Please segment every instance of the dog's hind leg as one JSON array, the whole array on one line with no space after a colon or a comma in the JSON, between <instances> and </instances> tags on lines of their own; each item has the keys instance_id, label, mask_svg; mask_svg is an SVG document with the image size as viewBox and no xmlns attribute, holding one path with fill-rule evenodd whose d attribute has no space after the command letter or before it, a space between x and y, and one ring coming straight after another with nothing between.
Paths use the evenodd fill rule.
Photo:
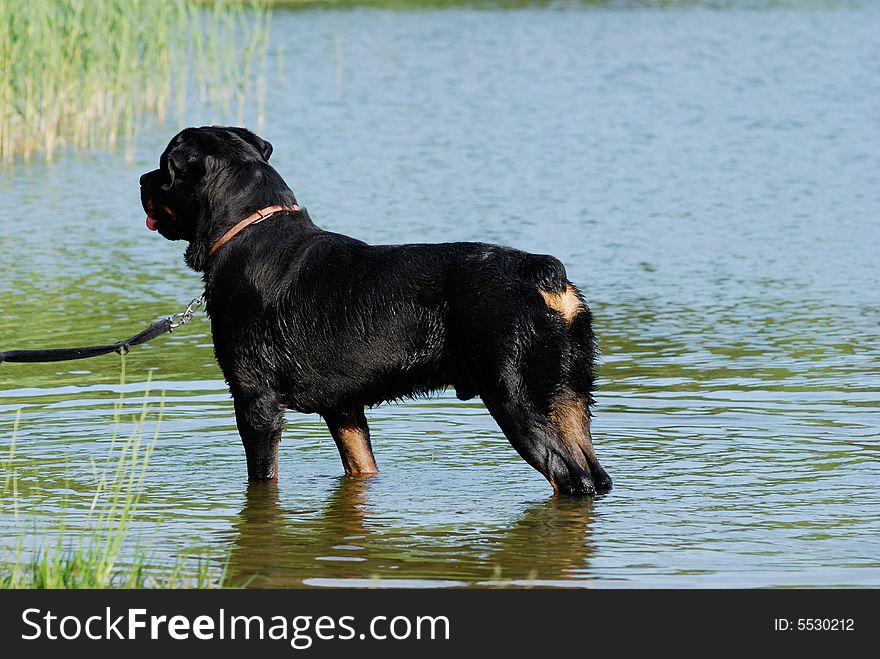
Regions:
<instances>
[{"instance_id":1,"label":"dog's hind leg","mask_svg":"<svg viewBox=\"0 0 880 659\"><path fill-rule=\"evenodd\" d=\"M285 407L278 396L273 392L264 392L255 396L248 396L240 392L233 392L237 424L246 455L249 481L276 480L278 475L278 451L283 425Z\"/></svg>"},{"instance_id":2,"label":"dog's hind leg","mask_svg":"<svg viewBox=\"0 0 880 659\"><path fill-rule=\"evenodd\" d=\"M561 392L553 401L549 418L559 438L570 454L576 456L578 463L585 462L590 474L597 492L602 493L609 491L612 487L612 479L602 467L597 458L594 450L590 430L590 418L587 404L583 399L572 392Z\"/></svg>"},{"instance_id":3,"label":"dog's hind leg","mask_svg":"<svg viewBox=\"0 0 880 659\"><path fill-rule=\"evenodd\" d=\"M598 492L606 492L612 488L612 480L600 464L594 451L590 426L590 405L593 401L593 393L595 385L596 357L597 350L596 339L592 329L592 315L580 291L569 282L565 290L569 308L574 310L569 317L559 311L566 323L569 342L568 365L566 369L567 381L553 397L550 415L563 441L575 451L581 450L587 462Z\"/></svg>"},{"instance_id":4,"label":"dog's hind leg","mask_svg":"<svg viewBox=\"0 0 880 659\"><path fill-rule=\"evenodd\" d=\"M324 414L324 418L339 451L345 472L349 475L370 475L378 473L378 469L374 457L371 445L368 424L362 408L357 408L348 412L340 413L336 412Z\"/></svg>"},{"instance_id":5,"label":"dog's hind leg","mask_svg":"<svg viewBox=\"0 0 880 659\"><path fill-rule=\"evenodd\" d=\"M528 299L529 317L510 324L514 328L505 343L517 349L501 353L477 355L474 360L483 359L482 367L473 369L482 375L480 390L484 403L510 442L525 460L546 477L557 492L573 495L593 495L610 490L612 483L596 457L590 433L589 407L593 385L594 341L590 327L589 311L575 288L569 283L558 294L539 295L534 291Z\"/></svg>"},{"instance_id":6,"label":"dog's hind leg","mask_svg":"<svg viewBox=\"0 0 880 659\"><path fill-rule=\"evenodd\" d=\"M532 404L518 397L496 392L491 395L483 394L483 401L511 444L525 460L548 480L556 492L573 495L595 495L599 490L591 472L588 459L579 445L573 445L565 441L558 428L549 415L540 411Z\"/></svg>"}]
</instances>

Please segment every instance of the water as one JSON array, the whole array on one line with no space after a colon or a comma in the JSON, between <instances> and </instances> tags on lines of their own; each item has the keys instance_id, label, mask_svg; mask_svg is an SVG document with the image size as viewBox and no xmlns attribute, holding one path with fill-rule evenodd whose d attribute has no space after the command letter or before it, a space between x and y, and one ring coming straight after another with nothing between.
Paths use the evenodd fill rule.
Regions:
<instances>
[{"instance_id":1,"label":"water","mask_svg":"<svg viewBox=\"0 0 880 659\"><path fill-rule=\"evenodd\" d=\"M589 298L604 355L593 431L599 456L615 481L614 491L591 502L552 496L545 480L519 459L478 401L460 402L450 393L368 413L381 475L364 482L344 478L333 443L319 418L289 413L277 488L248 488L231 403L213 359L205 318L128 355L125 392L129 412L139 409L150 373L149 403L165 405L137 530L151 544L155 562L171 564L184 552L209 552L254 586L457 586L521 584L587 587L880 586L880 303L878 287L880 156L880 8L872 3L815 3L809 8L757 2L650 7L635 3L515 9L280 11L275 14L264 136L275 144L274 162L319 225L373 242L482 240L558 255ZM198 277L181 263L182 248L145 231L136 178L153 165L174 128L145 127L130 164L120 155L68 155L53 165L35 164L0 174L0 348L75 345L120 339L182 306L200 291ZM17 527L52 532L63 514L74 533L90 504L95 482L92 464L107 454L121 372L118 356L78 362L0 366L0 447L7 450L16 410L22 410L15 457L19 501L4 500L0 522L6 544Z\"/></svg>"}]
</instances>

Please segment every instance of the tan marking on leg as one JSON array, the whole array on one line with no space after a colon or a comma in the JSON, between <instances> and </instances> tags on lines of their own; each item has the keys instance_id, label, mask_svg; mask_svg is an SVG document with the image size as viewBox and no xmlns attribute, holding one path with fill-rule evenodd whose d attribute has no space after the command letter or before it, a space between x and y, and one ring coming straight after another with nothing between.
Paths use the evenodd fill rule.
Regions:
<instances>
[{"instance_id":1,"label":"tan marking on leg","mask_svg":"<svg viewBox=\"0 0 880 659\"><path fill-rule=\"evenodd\" d=\"M359 410L343 415L329 417L325 419L339 451L346 475L369 475L378 473L370 442L369 429L363 411Z\"/></svg>"},{"instance_id":2,"label":"tan marking on leg","mask_svg":"<svg viewBox=\"0 0 880 659\"><path fill-rule=\"evenodd\" d=\"M583 402L577 397L569 392L558 397L552 406L551 418L561 440L577 463L584 468L589 470L588 459L595 461L595 455L592 445L590 430L590 420L588 412Z\"/></svg>"},{"instance_id":3,"label":"tan marking on leg","mask_svg":"<svg viewBox=\"0 0 880 659\"><path fill-rule=\"evenodd\" d=\"M357 428L340 428L336 438L346 473L351 474L373 474L378 472L369 443L368 434Z\"/></svg>"},{"instance_id":4,"label":"tan marking on leg","mask_svg":"<svg viewBox=\"0 0 880 659\"><path fill-rule=\"evenodd\" d=\"M566 322L571 323L575 316L583 310L583 305L576 293L572 285L568 284L563 292L559 293L548 292L541 289L539 291L544 299L546 305L561 315Z\"/></svg>"}]
</instances>

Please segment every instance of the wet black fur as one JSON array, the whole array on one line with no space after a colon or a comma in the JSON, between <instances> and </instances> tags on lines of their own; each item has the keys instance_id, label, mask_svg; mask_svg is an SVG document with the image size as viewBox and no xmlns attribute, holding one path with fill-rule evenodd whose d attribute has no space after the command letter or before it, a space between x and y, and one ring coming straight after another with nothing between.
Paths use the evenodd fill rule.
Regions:
<instances>
[{"instance_id":1,"label":"wet black fur","mask_svg":"<svg viewBox=\"0 0 880 659\"><path fill-rule=\"evenodd\" d=\"M305 210L280 213L246 229L209 258L208 251L229 228L258 209L277 204L296 204L295 195L268 161L272 145L242 128L205 127L185 130L173 138L160 159L160 168L141 177L142 202L165 238L187 240L186 264L203 274L216 356L231 390L252 480L276 476L267 444L278 440L285 408L328 416L453 386L460 399L480 396L518 452L563 492L586 495L609 488L611 482L596 460L587 471L574 464L547 426L555 399L566 392L573 393L588 409L594 385L595 341L587 305L570 324L547 306L539 291L562 292L569 284L564 266L555 258L484 243L373 245L316 227Z\"/></svg>"}]
</instances>

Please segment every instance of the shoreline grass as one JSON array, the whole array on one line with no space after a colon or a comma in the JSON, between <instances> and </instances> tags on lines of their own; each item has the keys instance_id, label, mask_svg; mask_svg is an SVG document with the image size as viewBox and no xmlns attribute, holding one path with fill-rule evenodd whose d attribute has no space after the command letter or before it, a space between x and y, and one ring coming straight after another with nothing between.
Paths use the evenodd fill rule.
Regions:
<instances>
[{"instance_id":1,"label":"shoreline grass","mask_svg":"<svg viewBox=\"0 0 880 659\"><path fill-rule=\"evenodd\" d=\"M0 589L31 588L169 588L190 587L203 588L221 586L226 580L226 567L218 571L205 556L197 557L195 568L180 556L173 566L156 566L151 561L151 548L132 535L138 507L144 492L149 461L158 437L164 404L160 402L155 418L156 428L150 440L144 442L143 433L149 417L149 378L140 411L131 417L132 429L128 437L120 438L125 400L123 389L114 405L114 428L107 454L101 463L92 463L95 486L83 527L70 532L63 511L60 524L46 532L38 528L26 529L20 519L20 505L15 467L16 437L21 425L21 410L16 414L8 453L0 463L3 472L1 500L12 507L13 526L12 543L0 546ZM28 530L34 538L32 547L26 546L25 534ZM124 357L121 372L121 383L125 381Z\"/></svg>"},{"instance_id":2,"label":"shoreline grass","mask_svg":"<svg viewBox=\"0 0 880 659\"><path fill-rule=\"evenodd\" d=\"M121 140L130 156L134 135L148 115L164 121L170 109L176 112L178 125L183 123L189 88L198 88L200 103L209 105L227 120L242 123L245 99L257 98L259 124L263 115L264 63L268 46L270 13L265 0L242 2L219 0L207 4L186 0L0 0L0 167L8 167L18 158L27 161L41 153L50 162L60 148L115 149Z\"/></svg>"}]
</instances>

